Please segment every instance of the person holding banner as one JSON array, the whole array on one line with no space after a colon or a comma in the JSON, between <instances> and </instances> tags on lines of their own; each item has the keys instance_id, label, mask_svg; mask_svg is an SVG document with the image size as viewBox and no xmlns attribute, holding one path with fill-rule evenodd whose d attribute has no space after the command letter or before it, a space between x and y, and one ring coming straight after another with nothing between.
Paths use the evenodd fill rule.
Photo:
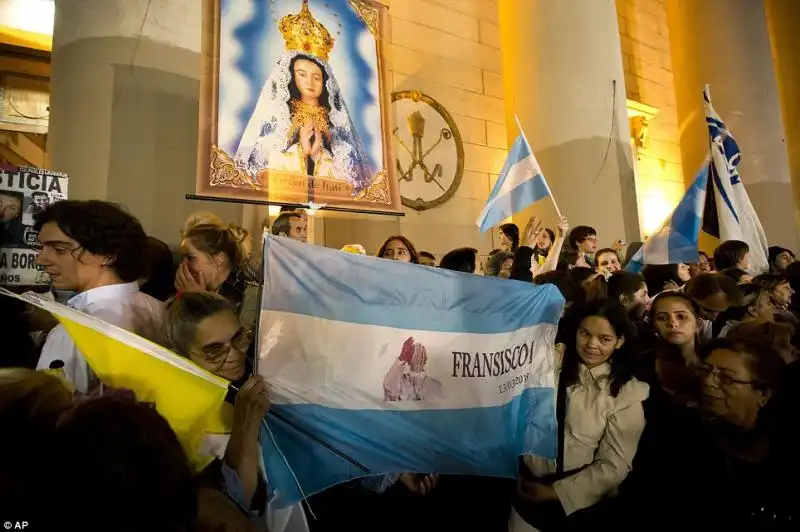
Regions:
<instances>
[{"instance_id":1,"label":"person holding banner","mask_svg":"<svg viewBox=\"0 0 800 532\"><path fill-rule=\"evenodd\" d=\"M46 269L54 289L78 292L68 302L69 306L128 330L157 343L163 343L161 331L164 309L160 301L140 292L138 281L146 276L146 265L140 256L147 243L147 236L138 220L112 203L93 200L87 201L65 200L53 204L34 218L41 250L35 262ZM66 377L78 391L86 393L97 383L87 363L63 325L58 325L48 335L36 369L47 369L54 360L63 360Z\"/></svg>"},{"instance_id":2,"label":"person holding banner","mask_svg":"<svg viewBox=\"0 0 800 532\"><path fill-rule=\"evenodd\" d=\"M238 391L234 405L233 425L230 435L216 435L207 437L206 448L218 458L207 467L200 476L205 484L227 495L253 521L266 521L271 532L303 532L309 530L301 504L280 510L274 509L268 503L266 475L259 438L264 419L270 408L269 394L263 377L253 374L253 362L247 356L251 338L249 330L240 325L233 304L220 295L208 292L183 293L169 305L167 314L166 329L168 339L175 351L215 375L231 382L231 388Z\"/></svg>"},{"instance_id":3,"label":"person holding banner","mask_svg":"<svg viewBox=\"0 0 800 532\"><path fill-rule=\"evenodd\" d=\"M519 495L514 505L509 526L510 532L559 530L567 517L594 506L607 496L613 494L629 473L645 424L642 402L649 396L649 386L634 377L636 337L625 310L620 303L610 300L596 300L576 308L567 315L562 360L557 372L558 381L556 411L559 430L558 456L555 462L532 456L525 457L519 484ZM583 511L572 519L579 519L592 514Z\"/></svg>"}]
</instances>

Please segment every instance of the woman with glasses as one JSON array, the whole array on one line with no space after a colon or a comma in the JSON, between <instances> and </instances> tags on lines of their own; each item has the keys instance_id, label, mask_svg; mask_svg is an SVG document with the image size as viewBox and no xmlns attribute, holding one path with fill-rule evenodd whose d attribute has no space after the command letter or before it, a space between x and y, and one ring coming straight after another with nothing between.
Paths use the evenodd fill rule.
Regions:
<instances>
[{"instance_id":1,"label":"woman with glasses","mask_svg":"<svg viewBox=\"0 0 800 532\"><path fill-rule=\"evenodd\" d=\"M796 531L799 517L795 484L799 473L795 434L796 403L787 408L785 400L776 401L783 393L779 384L787 367L779 355L766 343L750 340L717 339L703 348L699 362L695 368L699 384L699 400L697 408L679 407L673 413L669 430L661 430L658 438L650 438L646 461L635 463L630 485L626 486L624 508L630 510L628 523L637 530L669 530L686 528L701 530Z\"/></svg>"},{"instance_id":2,"label":"woman with glasses","mask_svg":"<svg viewBox=\"0 0 800 532\"><path fill-rule=\"evenodd\" d=\"M701 379L700 419L694 424L686 424L682 448L674 449L681 462L672 470L690 489L680 497L695 500L697 513L693 515L693 526L717 530L796 530L800 515L795 484L798 472L798 462L794 438L778 436L776 428L783 430L790 419L776 420L776 397L781 392L779 382L786 367L779 355L766 344L747 340L731 341L723 339L715 341L706 348L698 372Z\"/></svg>"},{"instance_id":3,"label":"woman with glasses","mask_svg":"<svg viewBox=\"0 0 800 532\"><path fill-rule=\"evenodd\" d=\"M266 383L260 375L253 375L253 356L248 353L251 341L250 331L241 325L231 302L214 292L188 292L179 295L170 305L167 312L166 335L175 351L211 373L230 381L232 388L238 390L234 404L233 423L230 437L216 443L217 449L211 449L220 459L210 464L201 475L205 484L215 487L232 499L243 512L254 521L266 519L270 531L305 531L307 526L303 510L299 504L283 510L272 510L267 501L266 476L261 447L258 441L262 423L270 408L270 403ZM214 447L214 442L209 442L209 446Z\"/></svg>"}]
</instances>

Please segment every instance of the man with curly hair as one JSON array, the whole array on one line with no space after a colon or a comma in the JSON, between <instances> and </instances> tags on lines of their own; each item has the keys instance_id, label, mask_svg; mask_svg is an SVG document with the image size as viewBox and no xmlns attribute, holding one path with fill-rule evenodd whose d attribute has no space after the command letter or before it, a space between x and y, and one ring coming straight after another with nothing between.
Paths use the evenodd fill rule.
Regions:
<instances>
[{"instance_id":1,"label":"man with curly hair","mask_svg":"<svg viewBox=\"0 0 800 532\"><path fill-rule=\"evenodd\" d=\"M147 236L138 220L114 204L95 200L85 201L67 200L54 203L35 216L35 227L41 248L37 261L49 275L53 289L77 292L67 303L71 307L133 332L158 343L163 343L160 332L164 314L163 303L139 291L138 280L146 277L148 266L142 255L147 246ZM42 350L37 369L47 369L54 360L63 360L66 375L77 390L86 393L97 383L84 358L62 325L58 325L50 332Z\"/></svg>"}]
</instances>

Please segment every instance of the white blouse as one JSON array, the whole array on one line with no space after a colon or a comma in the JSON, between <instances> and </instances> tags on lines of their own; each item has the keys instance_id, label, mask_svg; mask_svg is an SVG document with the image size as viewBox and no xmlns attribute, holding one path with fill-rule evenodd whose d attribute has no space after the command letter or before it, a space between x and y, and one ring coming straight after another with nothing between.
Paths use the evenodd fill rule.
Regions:
<instances>
[{"instance_id":1,"label":"white blouse","mask_svg":"<svg viewBox=\"0 0 800 532\"><path fill-rule=\"evenodd\" d=\"M587 466L580 471L552 484L567 515L591 506L613 492L629 474L645 424L642 402L649 396L649 386L635 378L626 383L614 398L610 393L610 364L605 363L591 369L580 365L579 382L567 388L567 406L565 423L564 468L565 472ZM525 461L534 476L541 477L556 472L556 461L526 455ZM556 377L560 379L560 366Z\"/></svg>"}]
</instances>

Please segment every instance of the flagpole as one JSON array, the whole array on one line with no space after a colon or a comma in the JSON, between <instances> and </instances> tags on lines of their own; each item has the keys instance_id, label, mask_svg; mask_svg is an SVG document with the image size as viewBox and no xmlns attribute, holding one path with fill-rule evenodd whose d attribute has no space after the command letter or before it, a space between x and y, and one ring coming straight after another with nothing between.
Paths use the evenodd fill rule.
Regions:
<instances>
[{"instance_id":1,"label":"flagpole","mask_svg":"<svg viewBox=\"0 0 800 532\"><path fill-rule=\"evenodd\" d=\"M543 180L549 196L554 206L560 222L560 219L563 217L559 208L557 204L545 176ZM526 136L523 128L519 119L518 115L514 114L514 117L521 134L530 152L533 153L532 148Z\"/></svg>"}]
</instances>

